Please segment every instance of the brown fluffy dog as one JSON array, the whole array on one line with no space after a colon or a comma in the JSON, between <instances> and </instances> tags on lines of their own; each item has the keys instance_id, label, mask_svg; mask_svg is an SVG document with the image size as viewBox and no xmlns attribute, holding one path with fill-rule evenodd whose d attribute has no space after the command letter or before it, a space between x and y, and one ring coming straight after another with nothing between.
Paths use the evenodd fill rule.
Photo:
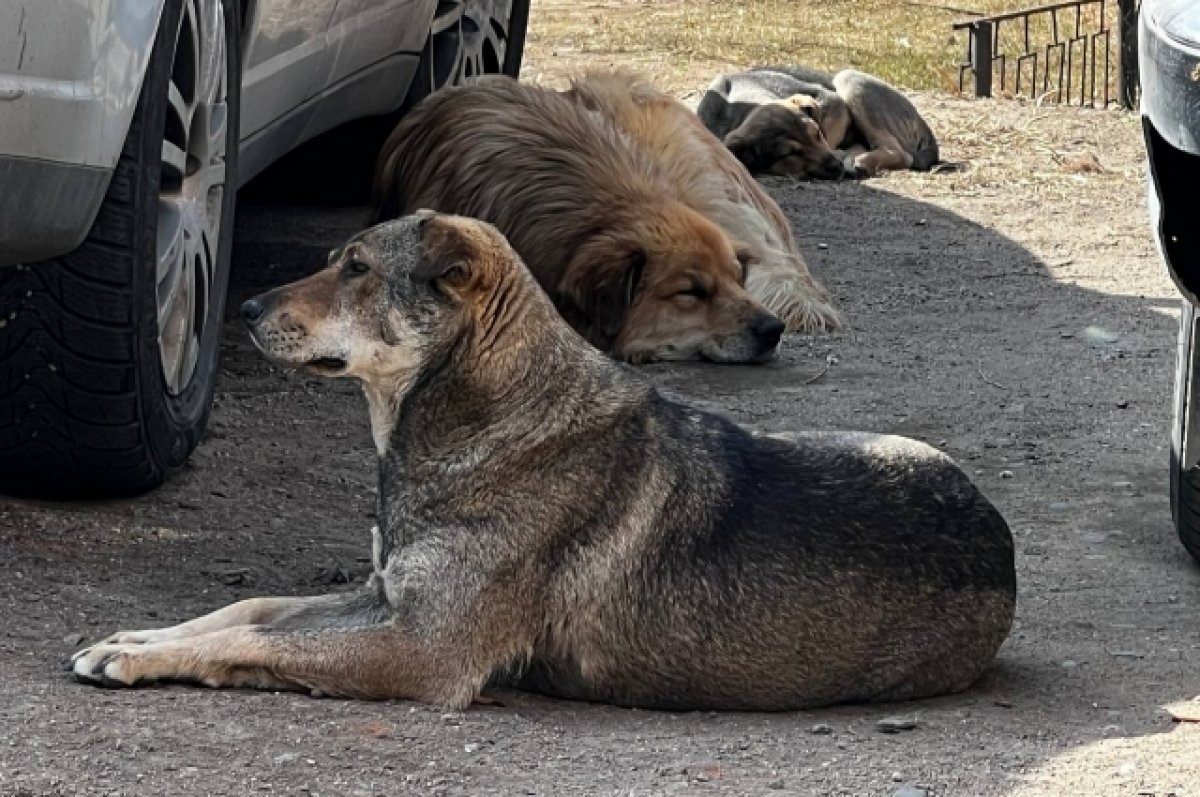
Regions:
<instances>
[{"instance_id":1,"label":"brown fluffy dog","mask_svg":"<svg viewBox=\"0 0 1200 797\"><path fill-rule=\"evenodd\" d=\"M795 245L792 230L783 212L732 153L718 140L684 104L630 74L621 72L590 73L574 80L565 95L602 114L649 151L656 161L669 174L682 201L702 212L743 245L749 255L746 286L750 293L787 324L788 331L814 331L836 328L839 319L823 288L813 277Z\"/></svg>"},{"instance_id":2,"label":"brown fluffy dog","mask_svg":"<svg viewBox=\"0 0 1200 797\"><path fill-rule=\"evenodd\" d=\"M496 225L523 258L564 317L594 345L623 359L638 362L700 358L721 362L759 362L773 357L785 325L750 295L744 286L750 253L705 214L686 202L668 173L650 155L601 116L560 94L504 78L437 92L414 108L395 130L380 155L376 189L380 218L390 218L424 207L476 217Z\"/></svg>"}]
</instances>

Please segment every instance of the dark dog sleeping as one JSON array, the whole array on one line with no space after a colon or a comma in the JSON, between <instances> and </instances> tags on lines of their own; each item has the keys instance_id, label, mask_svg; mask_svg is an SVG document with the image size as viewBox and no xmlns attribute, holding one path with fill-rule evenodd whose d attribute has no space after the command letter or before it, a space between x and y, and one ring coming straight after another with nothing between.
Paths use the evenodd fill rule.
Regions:
<instances>
[{"instance_id":1,"label":"dark dog sleeping","mask_svg":"<svg viewBox=\"0 0 1200 797\"><path fill-rule=\"evenodd\" d=\"M832 75L803 66L754 70L716 77L697 107L698 118L753 172L821 179L871 175L886 169L928 170L940 161L935 135L906 96L878 78L851 69Z\"/></svg>"},{"instance_id":2,"label":"dark dog sleeping","mask_svg":"<svg viewBox=\"0 0 1200 797\"><path fill-rule=\"evenodd\" d=\"M362 699L409 698L461 709L495 681L569 698L669 709L792 709L852 701L904 700L964 690L988 668L1011 627L1015 596L1013 544L1006 522L950 459L927 445L900 437L847 433L756 435L732 422L667 399L631 370L606 358L570 329L498 231L479 221L422 212L366 231L332 254L327 270L247 302L243 310L256 344L276 363L363 382L379 457L379 523L373 549L374 573L364 588L340 595L248 600L170 629L120 633L76 655L72 669L81 680L125 687L169 678L220 687L293 688Z\"/></svg>"}]
</instances>

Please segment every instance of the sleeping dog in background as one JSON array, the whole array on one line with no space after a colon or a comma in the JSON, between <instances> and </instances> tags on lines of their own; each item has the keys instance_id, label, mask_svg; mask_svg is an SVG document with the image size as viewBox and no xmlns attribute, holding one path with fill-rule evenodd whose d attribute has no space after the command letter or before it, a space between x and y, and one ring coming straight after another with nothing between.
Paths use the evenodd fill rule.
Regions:
<instances>
[{"instance_id":1,"label":"sleeping dog in background","mask_svg":"<svg viewBox=\"0 0 1200 797\"><path fill-rule=\"evenodd\" d=\"M696 110L701 122L723 142L751 172L819 179L865 176L896 169L930 170L939 160L938 146L933 132L907 97L878 78L851 69L833 75L803 67L761 69L719 76L708 87Z\"/></svg>"},{"instance_id":2,"label":"sleeping dog in background","mask_svg":"<svg viewBox=\"0 0 1200 797\"><path fill-rule=\"evenodd\" d=\"M791 226L783 211L733 154L700 123L694 113L682 102L632 74L619 71L590 72L574 78L564 95L605 117L649 153L674 184L675 193L724 229L747 252L746 289L785 323L789 332L812 332L837 328L840 319L826 292L811 273L796 244Z\"/></svg>"},{"instance_id":3,"label":"sleeping dog in background","mask_svg":"<svg viewBox=\"0 0 1200 797\"><path fill-rule=\"evenodd\" d=\"M761 362L773 358L786 324L746 290L747 272L754 267L755 250L729 234L662 165L658 156L621 131L610 119L555 91L496 76L468 85L442 89L423 100L406 115L381 150L375 179L378 221L426 208L475 217L496 225L514 247L567 320L594 345L624 361L643 362L700 358L716 362Z\"/></svg>"},{"instance_id":4,"label":"sleeping dog in background","mask_svg":"<svg viewBox=\"0 0 1200 797\"><path fill-rule=\"evenodd\" d=\"M367 230L333 253L324 271L246 302L242 309L257 347L278 364L362 382L379 459L379 527L373 531L373 574L363 588L326 596L251 599L171 628L122 632L75 655L71 666L77 678L114 687L182 679L216 687L288 688L362 699L408 698L457 709L472 703L486 683L506 683L564 698L664 709L788 710L847 702L908 700L965 690L988 668L1011 627L1015 597L1013 541L1004 519L949 458L927 445L901 437L852 433L755 434L725 419L666 398L635 373L597 352L570 329L499 232L485 222L424 212Z\"/></svg>"}]
</instances>

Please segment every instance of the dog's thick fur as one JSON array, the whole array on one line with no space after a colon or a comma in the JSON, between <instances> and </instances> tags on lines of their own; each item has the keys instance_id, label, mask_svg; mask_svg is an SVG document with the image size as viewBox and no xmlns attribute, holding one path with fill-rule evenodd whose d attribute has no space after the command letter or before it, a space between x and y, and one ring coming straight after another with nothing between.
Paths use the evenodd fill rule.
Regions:
<instances>
[{"instance_id":1,"label":"dog's thick fur","mask_svg":"<svg viewBox=\"0 0 1200 797\"><path fill-rule=\"evenodd\" d=\"M935 135L905 95L876 77L854 70L844 70L832 76L806 67L783 67L721 75L713 80L697 107L697 116L751 172L823 179L870 175L889 169L928 170L940 161Z\"/></svg>"},{"instance_id":2,"label":"dog's thick fur","mask_svg":"<svg viewBox=\"0 0 1200 797\"><path fill-rule=\"evenodd\" d=\"M750 293L787 324L788 331L815 331L835 328L840 323L824 289L813 277L796 246L790 224L780 208L738 160L698 120L684 104L633 75L619 72L591 72L573 80L566 95L602 114L649 151L673 181L680 196L720 226L749 253L746 286Z\"/></svg>"},{"instance_id":3,"label":"dog's thick fur","mask_svg":"<svg viewBox=\"0 0 1200 797\"><path fill-rule=\"evenodd\" d=\"M719 361L758 361L771 357L785 326L746 291L745 280L759 242L751 248L732 238L681 192L656 158L603 116L554 91L520 84L510 78L493 78L435 93L411 110L381 151L376 185L380 219L426 207L480 218L495 224L510 240L565 318L593 344L619 358L637 362L699 357Z\"/></svg>"},{"instance_id":4,"label":"dog's thick fur","mask_svg":"<svg viewBox=\"0 0 1200 797\"><path fill-rule=\"evenodd\" d=\"M277 363L363 381L379 456L379 524L373 544L374 573L364 588L344 595L249 600L173 628L121 633L76 655L72 667L78 678L115 686L188 679L216 687L294 688L356 698L410 698L461 709L491 680L565 697L668 709L789 709L852 701L904 700L963 690L986 670L1011 627L1015 592L1012 539L1003 518L948 458L924 444L898 437L845 433L764 436L663 397L637 375L591 348L566 325L496 229L474 220L423 213L368 230L333 254L328 269L244 305L254 341Z\"/></svg>"}]
</instances>

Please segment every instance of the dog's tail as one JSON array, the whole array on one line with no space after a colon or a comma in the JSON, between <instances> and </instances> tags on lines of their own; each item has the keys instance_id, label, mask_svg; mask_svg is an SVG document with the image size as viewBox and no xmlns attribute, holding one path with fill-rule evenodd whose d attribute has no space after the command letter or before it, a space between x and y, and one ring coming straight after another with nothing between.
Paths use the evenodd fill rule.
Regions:
<instances>
[{"instance_id":1,"label":"dog's tail","mask_svg":"<svg viewBox=\"0 0 1200 797\"><path fill-rule=\"evenodd\" d=\"M785 323L788 332L805 332L810 333L831 331L841 326L841 321L826 292L812 276L798 255L785 255L781 252L773 252L773 256L754 263L747 269L746 290L767 309Z\"/></svg>"}]
</instances>

